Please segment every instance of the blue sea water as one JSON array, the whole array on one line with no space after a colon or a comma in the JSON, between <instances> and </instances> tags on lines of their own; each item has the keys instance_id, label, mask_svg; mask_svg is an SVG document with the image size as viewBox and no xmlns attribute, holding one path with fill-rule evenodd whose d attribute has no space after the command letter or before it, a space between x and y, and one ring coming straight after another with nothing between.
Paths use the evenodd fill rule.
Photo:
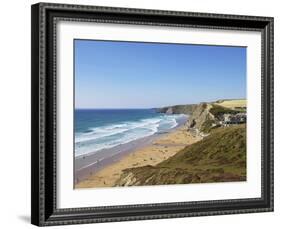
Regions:
<instances>
[{"instance_id":1,"label":"blue sea water","mask_svg":"<svg viewBox=\"0 0 281 229\"><path fill-rule=\"evenodd\" d=\"M122 144L145 137L150 136L158 132L164 132L177 126L179 121L185 115L169 115L158 113L153 109L76 109L75 112L75 156L83 155L104 149L108 149L116 146Z\"/></svg>"}]
</instances>

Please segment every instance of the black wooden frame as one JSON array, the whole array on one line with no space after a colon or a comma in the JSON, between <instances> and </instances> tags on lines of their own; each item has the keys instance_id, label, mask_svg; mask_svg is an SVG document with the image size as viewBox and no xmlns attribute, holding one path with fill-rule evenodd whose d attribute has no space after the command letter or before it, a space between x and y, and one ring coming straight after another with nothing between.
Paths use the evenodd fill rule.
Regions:
<instances>
[{"instance_id":1,"label":"black wooden frame","mask_svg":"<svg viewBox=\"0 0 281 229\"><path fill-rule=\"evenodd\" d=\"M44 3L32 5L31 13L32 17L32 51L32 131L32 172L31 223L40 226L54 225L88 223L165 218L227 214L273 211L273 18L267 17L199 13L120 8ZM56 49L55 45L56 33L56 23L60 20L101 22L108 23L131 24L153 26L167 26L220 29L259 31L262 33L262 67L261 71L262 79L262 137L262 197L250 199L218 200L136 205L99 207L62 209L57 209L56 204L56 60Z\"/></svg>"}]
</instances>

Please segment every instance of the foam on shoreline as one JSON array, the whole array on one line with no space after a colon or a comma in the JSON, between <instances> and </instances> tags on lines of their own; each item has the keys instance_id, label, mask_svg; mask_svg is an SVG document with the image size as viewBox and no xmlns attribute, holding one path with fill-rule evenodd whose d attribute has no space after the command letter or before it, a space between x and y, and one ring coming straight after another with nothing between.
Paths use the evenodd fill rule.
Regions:
<instances>
[{"instance_id":1,"label":"foam on shoreline","mask_svg":"<svg viewBox=\"0 0 281 229\"><path fill-rule=\"evenodd\" d=\"M166 131L172 129L178 125L178 121L186 117L183 115L162 115L157 117L147 118L141 119L137 121L124 121L117 123L105 125L100 126L87 129L82 132L75 133L75 157L83 156L106 149L110 149L119 145L121 145L146 137L151 136L157 133L162 131Z\"/></svg>"},{"instance_id":2,"label":"foam on shoreline","mask_svg":"<svg viewBox=\"0 0 281 229\"><path fill-rule=\"evenodd\" d=\"M186 120L171 130L171 131L151 136L146 139L142 139L144 142L137 142L134 146L133 151L131 148L127 148L122 147L121 152L116 154L109 158L103 160L103 163L97 163L76 171L76 176L78 179L75 183L75 188L85 188L108 187L114 186L114 182L118 179L123 170L127 168L149 165L155 165L175 154L186 146L200 140L200 138L187 131Z\"/></svg>"},{"instance_id":3,"label":"foam on shoreline","mask_svg":"<svg viewBox=\"0 0 281 229\"><path fill-rule=\"evenodd\" d=\"M157 132L152 135L135 140L113 147L109 149L105 149L83 155L78 156L74 158L75 180L74 182L75 184L85 179L89 176L94 174L109 165L115 163L120 160L125 156L137 150L145 147L152 144L155 140L164 135L170 133L183 126L187 121L187 116L183 116L177 120L177 125L170 129L163 132Z\"/></svg>"}]
</instances>

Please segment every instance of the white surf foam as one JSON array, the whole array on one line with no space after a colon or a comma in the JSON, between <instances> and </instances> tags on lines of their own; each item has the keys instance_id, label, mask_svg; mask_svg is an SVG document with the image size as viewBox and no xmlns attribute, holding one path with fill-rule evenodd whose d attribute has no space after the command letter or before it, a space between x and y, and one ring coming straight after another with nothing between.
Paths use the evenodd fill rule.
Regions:
<instances>
[{"instance_id":1,"label":"white surf foam","mask_svg":"<svg viewBox=\"0 0 281 229\"><path fill-rule=\"evenodd\" d=\"M138 139L150 136L160 131L166 131L173 128L177 126L177 119L181 117L181 115L163 115L158 117L153 118L143 119L139 121L121 123L103 126L99 127L91 128L85 133L77 133L75 137L75 155L77 156L94 152L104 149L112 148L113 147L133 141Z\"/></svg>"}]
</instances>

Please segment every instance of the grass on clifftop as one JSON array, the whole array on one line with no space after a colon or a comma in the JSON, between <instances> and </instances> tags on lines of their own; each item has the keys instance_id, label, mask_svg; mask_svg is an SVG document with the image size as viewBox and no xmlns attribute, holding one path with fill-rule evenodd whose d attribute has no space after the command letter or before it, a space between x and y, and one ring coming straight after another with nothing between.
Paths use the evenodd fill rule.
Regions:
<instances>
[{"instance_id":1,"label":"grass on clifftop","mask_svg":"<svg viewBox=\"0 0 281 229\"><path fill-rule=\"evenodd\" d=\"M246 107L247 100L245 99L224 99L226 100L221 100L217 101L217 104L224 107L232 109L235 109L237 107Z\"/></svg>"},{"instance_id":2,"label":"grass on clifftop","mask_svg":"<svg viewBox=\"0 0 281 229\"><path fill-rule=\"evenodd\" d=\"M246 181L246 128L244 124L235 126L223 128L219 128L212 130L210 135L202 140L185 148L172 157L155 166L147 166L128 169L124 170L123 174L117 183L117 185L150 185L173 184L201 183L216 182L239 181ZM130 177L130 181L128 183L128 177Z\"/></svg>"},{"instance_id":3,"label":"grass on clifftop","mask_svg":"<svg viewBox=\"0 0 281 229\"><path fill-rule=\"evenodd\" d=\"M213 104L211 110L210 108L210 113L214 115L216 118L220 118L220 116L222 116L224 114L235 114L239 113L239 111L228 108L218 105Z\"/></svg>"}]
</instances>

